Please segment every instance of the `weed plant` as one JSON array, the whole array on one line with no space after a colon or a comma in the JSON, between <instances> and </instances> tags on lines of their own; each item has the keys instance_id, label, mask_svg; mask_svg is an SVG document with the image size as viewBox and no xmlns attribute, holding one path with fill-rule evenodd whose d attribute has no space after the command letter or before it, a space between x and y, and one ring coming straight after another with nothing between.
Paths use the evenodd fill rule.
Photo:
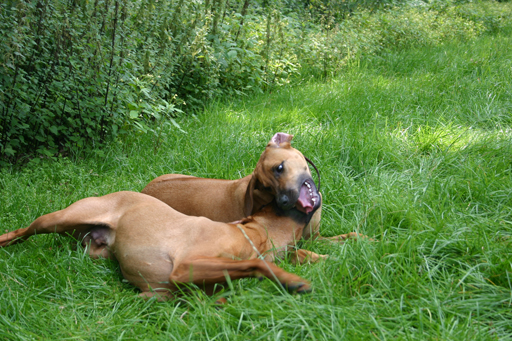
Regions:
<instances>
[{"instance_id":1,"label":"weed plant","mask_svg":"<svg viewBox=\"0 0 512 341\"><path fill-rule=\"evenodd\" d=\"M295 135L293 145L314 161L321 171L324 206L321 231L326 236L356 231L376 239L354 241L341 245L309 241L301 246L331 257L319 264L293 266L286 259L279 266L312 281L313 293L300 296L285 294L273 282L248 279L235 281L223 291L230 303L219 310L212 299L195 290L180 299L164 303L139 299L137 291L123 280L115 261L89 259L75 240L55 235L36 236L24 243L0 250L0 335L6 340L62 339L233 340L357 340L361 339L454 340L506 340L512 338L512 59L511 30L499 34L483 36L473 41L390 51L347 68L343 75L325 83L311 82L227 104L217 102L195 117L179 121L184 133L174 129L166 130L159 140L149 134L134 134L104 150L104 156L83 157L79 152L70 157L29 162L22 170L2 169L0 175L0 225L2 232L24 227L40 215L61 209L80 199L123 190L139 191L155 176L174 172L209 177L236 179L251 173L270 136L281 130Z\"/></svg>"}]
</instances>

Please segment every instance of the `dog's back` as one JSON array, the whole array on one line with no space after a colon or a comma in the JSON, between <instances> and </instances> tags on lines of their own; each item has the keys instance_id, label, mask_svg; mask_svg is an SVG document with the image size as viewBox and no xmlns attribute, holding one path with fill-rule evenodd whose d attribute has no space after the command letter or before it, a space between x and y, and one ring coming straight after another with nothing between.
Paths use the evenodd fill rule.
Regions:
<instances>
[{"instance_id":1,"label":"dog's back","mask_svg":"<svg viewBox=\"0 0 512 341\"><path fill-rule=\"evenodd\" d=\"M187 215L194 216L205 216L215 221L226 222L234 221L242 218L246 216L244 209L246 191L252 177L252 175L250 175L238 180L209 179L177 174L167 174L156 178L149 183L142 191L142 193L152 196L162 201L176 210Z\"/></svg>"}]
</instances>

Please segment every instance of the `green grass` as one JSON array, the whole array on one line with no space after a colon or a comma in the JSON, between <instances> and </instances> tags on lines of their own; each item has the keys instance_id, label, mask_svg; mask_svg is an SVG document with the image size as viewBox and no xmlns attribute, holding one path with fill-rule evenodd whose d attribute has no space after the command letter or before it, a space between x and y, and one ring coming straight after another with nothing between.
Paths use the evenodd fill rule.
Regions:
<instances>
[{"instance_id":1,"label":"green grass","mask_svg":"<svg viewBox=\"0 0 512 341\"><path fill-rule=\"evenodd\" d=\"M89 259L75 241L59 236L36 236L27 242L0 250L0 327L2 338L15 340L56 339L254 340L259 339L394 339L489 340L512 338L512 57L512 37L510 30L498 35L481 37L471 42L388 53L362 62L328 83L306 83L299 86L229 104L214 104L201 115L179 122L187 134L169 130L160 149L149 135L133 136L106 151L104 157L73 157L33 162L21 169L0 171L0 231L23 228L40 215L61 209L81 198L123 190L139 191L155 176L172 172L231 179L249 175L269 138L278 130L295 134L294 146L314 161L321 170L324 205L321 233L326 236L355 231L374 237L378 242L365 240L339 245L309 242L303 247L332 256L321 264L297 266L284 262L281 267L310 280L315 290L310 295L296 296L282 293L271 281L239 280L226 290L230 305L216 310L214 300L196 291L177 301L162 303L138 299L136 290L123 280L115 262Z\"/></svg>"}]
</instances>

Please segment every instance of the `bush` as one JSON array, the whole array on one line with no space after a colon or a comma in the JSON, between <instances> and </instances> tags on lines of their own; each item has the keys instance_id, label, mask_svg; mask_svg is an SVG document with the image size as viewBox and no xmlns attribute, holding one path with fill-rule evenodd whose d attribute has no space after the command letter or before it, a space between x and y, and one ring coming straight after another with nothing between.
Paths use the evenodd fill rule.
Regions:
<instances>
[{"instance_id":1,"label":"bush","mask_svg":"<svg viewBox=\"0 0 512 341\"><path fill-rule=\"evenodd\" d=\"M484 6L445 2L403 2L400 7L390 7L391 1L368 1L294 0L285 2L265 0L242 0L238 2L221 0L190 1L122 0L8 0L0 4L0 159L12 161L33 154L53 155L75 149L96 150L105 142L130 131L154 134L158 146L163 123L179 128L173 119L182 112L189 113L202 108L210 99L263 91L308 77L328 77L339 72L346 65L368 54L375 54L387 48L440 43L449 39L469 39L483 32L500 29L511 8L488 1Z\"/></svg>"}]
</instances>

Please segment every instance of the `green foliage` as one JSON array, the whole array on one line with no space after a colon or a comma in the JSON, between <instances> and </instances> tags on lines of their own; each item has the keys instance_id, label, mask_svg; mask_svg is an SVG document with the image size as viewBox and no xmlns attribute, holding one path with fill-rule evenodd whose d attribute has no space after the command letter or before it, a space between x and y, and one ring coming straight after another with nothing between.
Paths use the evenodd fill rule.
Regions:
<instances>
[{"instance_id":1,"label":"green foliage","mask_svg":"<svg viewBox=\"0 0 512 341\"><path fill-rule=\"evenodd\" d=\"M117 21L121 11L118 2L104 7L97 2L88 9L83 2L70 5L66 2L40 0L32 2L16 1L0 4L3 22L0 46L4 58L0 72L4 90L1 94L0 133L1 140L0 153L9 156L17 156L33 151L51 156L61 151L74 148L93 147L115 134L122 123L122 109L119 105L118 89L119 75L117 71L119 59L114 58L116 51L116 39L120 33ZM113 18L113 22L106 22Z\"/></svg>"},{"instance_id":2,"label":"green foliage","mask_svg":"<svg viewBox=\"0 0 512 341\"><path fill-rule=\"evenodd\" d=\"M326 77L337 74L348 64L358 62L362 56L379 55L385 50L418 46L435 46L448 41L456 40L461 41L473 39L480 34L502 28L506 21L506 12L509 16L511 11L498 13L492 5L475 12L476 5L448 6L445 2L441 8L436 2L430 5L393 7L376 12L366 11L355 12L347 19L338 24L329 24L327 30L311 32L302 45L296 45L301 74Z\"/></svg>"},{"instance_id":3,"label":"green foliage","mask_svg":"<svg viewBox=\"0 0 512 341\"><path fill-rule=\"evenodd\" d=\"M511 11L510 6L493 2L459 4L445 1L424 2L408 1L336 1L328 0L300 1L228 1L222 0L200 1L108 0L11 0L0 3L0 159L12 161L34 154L50 156L75 150L98 151L105 142L131 131L153 134L158 149L162 136L158 127L167 124L177 127L174 117L181 111L191 113L201 109L210 100L272 90L276 87L314 77L326 78L339 73L348 64L357 63L363 55L377 55L388 49L438 44L453 39L470 39L486 31L497 31L503 27Z\"/></svg>"}]
</instances>

